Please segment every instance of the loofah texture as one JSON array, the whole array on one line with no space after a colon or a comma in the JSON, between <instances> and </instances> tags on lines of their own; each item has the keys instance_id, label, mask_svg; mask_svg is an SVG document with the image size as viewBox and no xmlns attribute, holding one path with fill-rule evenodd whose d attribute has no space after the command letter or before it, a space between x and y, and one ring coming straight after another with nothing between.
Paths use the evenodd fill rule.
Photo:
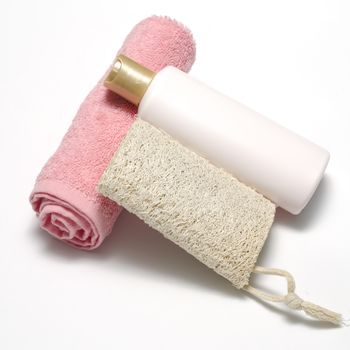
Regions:
<instances>
[{"instance_id":1,"label":"loofah texture","mask_svg":"<svg viewBox=\"0 0 350 350\"><path fill-rule=\"evenodd\" d=\"M275 205L264 197L242 183L222 169L216 167L200 156L186 148L164 132L144 121L137 119L130 129L100 180L99 190L102 194L115 201L136 215L212 269L232 282L235 287L241 288L248 284L250 275L255 266L257 258L264 243L273 221L275 212Z\"/></svg>"}]
</instances>

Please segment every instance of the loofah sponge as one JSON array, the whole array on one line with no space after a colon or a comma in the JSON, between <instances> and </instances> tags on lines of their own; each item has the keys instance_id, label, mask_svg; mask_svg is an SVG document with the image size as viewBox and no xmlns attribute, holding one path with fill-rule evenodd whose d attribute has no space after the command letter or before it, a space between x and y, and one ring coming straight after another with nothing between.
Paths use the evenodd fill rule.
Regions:
<instances>
[{"instance_id":1,"label":"loofah sponge","mask_svg":"<svg viewBox=\"0 0 350 350\"><path fill-rule=\"evenodd\" d=\"M222 169L215 166L204 158L185 147L163 131L138 118L132 125L99 182L99 192L115 201L137 216L215 271L226 278L237 288L242 289L260 299L269 302L283 302L292 310L302 310L311 317L338 325L344 324L343 315L304 300L295 293L295 280L289 272L279 269L256 266L256 262L274 219L276 205ZM270 294L251 286L250 281L251 273L281 276L287 280L287 291L286 295Z\"/></svg>"},{"instance_id":2,"label":"loofah sponge","mask_svg":"<svg viewBox=\"0 0 350 350\"><path fill-rule=\"evenodd\" d=\"M185 147L165 133L143 120L137 119L132 126L99 182L99 190L102 194L115 201L136 215L212 269L232 282L238 289L246 285L274 219L275 205L267 199L239 181L231 175Z\"/></svg>"}]
</instances>

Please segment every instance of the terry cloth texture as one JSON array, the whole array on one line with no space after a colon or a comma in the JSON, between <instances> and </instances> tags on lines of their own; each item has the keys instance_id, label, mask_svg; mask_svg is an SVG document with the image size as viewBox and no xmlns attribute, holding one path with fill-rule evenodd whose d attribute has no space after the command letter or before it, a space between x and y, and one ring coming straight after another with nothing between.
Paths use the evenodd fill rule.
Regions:
<instances>
[{"instance_id":1,"label":"terry cloth texture","mask_svg":"<svg viewBox=\"0 0 350 350\"><path fill-rule=\"evenodd\" d=\"M248 284L249 278L274 219L275 205L252 189L240 182L231 175L185 147L164 132L144 121L137 119L130 129L100 180L99 190L102 194L115 201L170 239L209 267L232 282L235 287L241 288Z\"/></svg>"},{"instance_id":2,"label":"terry cloth texture","mask_svg":"<svg viewBox=\"0 0 350 350\"><path fill-rule=\"evenodd\" d=\"M86 249L93 249L100 245L109 233L121 210L120 206L99 194L97 190L97 184L99 179L129 128L133 122L136 108L104 87L102 78L82 104L66 135L57 150L40 172L30 198L32 206L38 216L41 227L55 237L75 247ZM188 71L194 62L195 54L195 46L191 33L182 25L175 21L168 18L152 16L137 24L128 36L119 52L130 57L154 71L158 71L168 65L172 65L184 71Z\"/></svg>"}]
</instances>

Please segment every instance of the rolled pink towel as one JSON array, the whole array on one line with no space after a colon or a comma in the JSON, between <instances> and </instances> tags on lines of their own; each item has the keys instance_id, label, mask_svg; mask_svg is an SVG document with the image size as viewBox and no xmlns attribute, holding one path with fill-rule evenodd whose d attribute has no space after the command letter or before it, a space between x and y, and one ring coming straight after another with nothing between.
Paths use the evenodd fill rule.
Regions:
<instances>
[{"instance_id":1,"label":"rolled pink towel","mask_svg":"<svg viewBox=\"0 0 350 350\"><path fill-rule=\"evenodd\" d=\"M33 208L37 214L41 227L55 237L75 247L89 250L98 247L110 232L121 210L117 204L97 193L97 183L123 138L134 120L136 109L130 104L109 91L103 86L102 78L95 88L89 94L80 107L69 129L57 150L41 171L29 199ZM127 37L119 52L124 54L143 64L154 71L158 71L169 64L187 72L191 67L195 58L195 45L190 31L181 24L169 18L153 16L142 21L136 25Z\"/></svg>"}]
</instances>

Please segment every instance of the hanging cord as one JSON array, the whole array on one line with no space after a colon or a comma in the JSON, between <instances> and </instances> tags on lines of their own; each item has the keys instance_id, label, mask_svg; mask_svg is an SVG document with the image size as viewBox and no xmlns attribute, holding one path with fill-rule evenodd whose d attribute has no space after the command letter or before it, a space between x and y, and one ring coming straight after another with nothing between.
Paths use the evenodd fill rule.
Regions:
<instances>
[{"instance_id":1,"label":"hanging cord","mask_svg":"<svg viewBox=\"0 0 350 350\"><path fill-rule=\"evenodd\" d=\"M343 319L342 315L312 303L302 300L295 292L295 282L293 276L285 270L256 266L252 272L256 274L262 274L286 277L288 292L286 295L276 295L267 293L256 288L248 284L243 289L263 301L276 302L283 302L290 308L296 310L303 310L305 313L314 318L323 321L330 322L336 325L348 325Z\"/></svg>"}]
</instances>

